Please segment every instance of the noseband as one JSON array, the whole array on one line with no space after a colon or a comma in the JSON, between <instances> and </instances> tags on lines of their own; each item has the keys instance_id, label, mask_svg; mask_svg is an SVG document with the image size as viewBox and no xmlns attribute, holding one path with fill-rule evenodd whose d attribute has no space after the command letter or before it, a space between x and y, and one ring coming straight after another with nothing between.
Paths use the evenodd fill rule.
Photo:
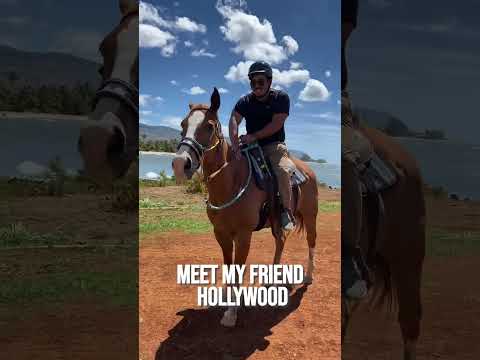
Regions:
<instances>
[{"instance_id":1,"label":"noseband","mask_svg":"<svg viewBox=\"0 0 480 360\"><path fill-rule=\"evenodd\" d=\"M183 137L179 143L177 147L177 152L181 146L185 146L193 150L193 151L197 157L199 164L205 152L212 150L218 146L223 138L223 134L219 128L221 123L217 120L217 124L211 138L216 134L217 141L214 145L208 146L203 145L195 139L191 137ZM192 112L198 110L210 110L205 108L193 108L187 118L189 118Z\"/></svg>"},{"instance_id":2,"label":"noseband","mask_svg":"<svg viewBox=\"0 0 480 360\"><path fill-rule=\"evenodd\" d=\"M112 78L103 82L100 88L95 94L93 105L94 109L98 101L102 98L113 98L119 100L123 104L127 106L134 114L138 116L139 112L139 92L137 88L131 84L123 80L119 79Z\"/></svg>"}]
</instances>

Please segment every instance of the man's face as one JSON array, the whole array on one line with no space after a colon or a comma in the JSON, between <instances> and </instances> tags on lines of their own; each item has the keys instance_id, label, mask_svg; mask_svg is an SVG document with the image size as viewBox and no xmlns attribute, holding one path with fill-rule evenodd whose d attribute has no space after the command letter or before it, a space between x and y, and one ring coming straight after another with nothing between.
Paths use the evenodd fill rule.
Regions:
<instances>
[{"instance_id":1,"label":"man's face","mask_svg":"<svg viewBox=\"0 0 480 360\"><path fill-rule=\"evenodd\" d=\"M256 97L263 97L266 93L269 88L271 83L271 79L268 79L265 75L261 74L258 74L253 76L250 81L251 88Z\"/></svg>"}]
</instances>

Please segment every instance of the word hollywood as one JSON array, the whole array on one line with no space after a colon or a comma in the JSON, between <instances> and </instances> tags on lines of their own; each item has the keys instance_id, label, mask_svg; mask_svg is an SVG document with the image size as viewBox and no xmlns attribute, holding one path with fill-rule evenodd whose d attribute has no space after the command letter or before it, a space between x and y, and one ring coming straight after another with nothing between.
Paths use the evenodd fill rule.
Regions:
<instances>
[{"instance_id":1,"label":"word hollywood","mask_svg":"<svg viewBox=\"0 0 480 360\"><path fill-rule=\"evenodd\" d=\"M200 306L240 306L242 303L246 306L285 306L288 302L288 291L286 287L273 287L235 286L244 282L246 265L223 265L221 269L221 281L222 285L231 285L233 286L221 287L204 286L198 287L197 296L197 304ZM303 266L299 265L280 265L250 265L248 283L251 285L257 283L260 285L272 285L301 284L303 281ZM177 265L177 284L185 284L203 285L217 284L217 278L219 267L218 265L188 265Z\"/></svg>"}]
</instances>

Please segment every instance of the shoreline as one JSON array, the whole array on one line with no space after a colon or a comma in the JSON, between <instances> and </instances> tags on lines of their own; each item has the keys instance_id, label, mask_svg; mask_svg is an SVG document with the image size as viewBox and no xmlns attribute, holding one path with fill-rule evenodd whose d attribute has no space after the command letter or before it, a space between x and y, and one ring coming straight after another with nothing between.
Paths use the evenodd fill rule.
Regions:
<instances>
[{"instance_id":1,"label":"shoreline","mask_svg":"<svg viewBox=\"0 0 480 360\"><path fill-rule=\"evenodd\" d=\"M39 120L48 121L67 120L86 121L89 117L86 115L75 115L52 113L40 113L24 112L20 112L0 111L0 119L6 119L29 120Z\"/></svg>"},{"instance_id":2,"label":"shoreline","mask_svg":"<svg viewBox=\"0 0 480 360\"><path fill-rule=\"evenodd\" d=\"M139 151L139 154L144 155L173 155L176 153L164 152L147 151Z\"/></svg>"}]
</instances>

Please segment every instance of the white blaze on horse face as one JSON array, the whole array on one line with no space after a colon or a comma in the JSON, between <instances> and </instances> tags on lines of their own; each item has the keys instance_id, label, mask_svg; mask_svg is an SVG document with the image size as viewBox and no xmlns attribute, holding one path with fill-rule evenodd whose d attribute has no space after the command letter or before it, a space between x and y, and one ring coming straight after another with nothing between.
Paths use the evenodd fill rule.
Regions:
<instances>
[{"instance_id":1,"label":"white blaze on horse face","mask_svg":"<svg viewBox=\"0 0 480 360\"><path fill-rule=\"evenodd\" d=\"M132 69L138 56L138 28L139 24L138 17L134 17L123 30L118 33L117 42L116 58L114 64L111 77L114 78L120 79L127 82L134 82L131 78Z\"/></svg>"},{"instance_id":2,"label":"white blaze on horse face","mask_svg":"<svg viewBox=\"0 0 480 360\"><path fill-rule=\"evenodd\" d=\"M205 115L202 111L198 110L192 113L188 120L188 125L186 133L186 137L188 137L194 139L195 132L198 127L203 121L205 117Z\"/></svg>"}]
</instances>

